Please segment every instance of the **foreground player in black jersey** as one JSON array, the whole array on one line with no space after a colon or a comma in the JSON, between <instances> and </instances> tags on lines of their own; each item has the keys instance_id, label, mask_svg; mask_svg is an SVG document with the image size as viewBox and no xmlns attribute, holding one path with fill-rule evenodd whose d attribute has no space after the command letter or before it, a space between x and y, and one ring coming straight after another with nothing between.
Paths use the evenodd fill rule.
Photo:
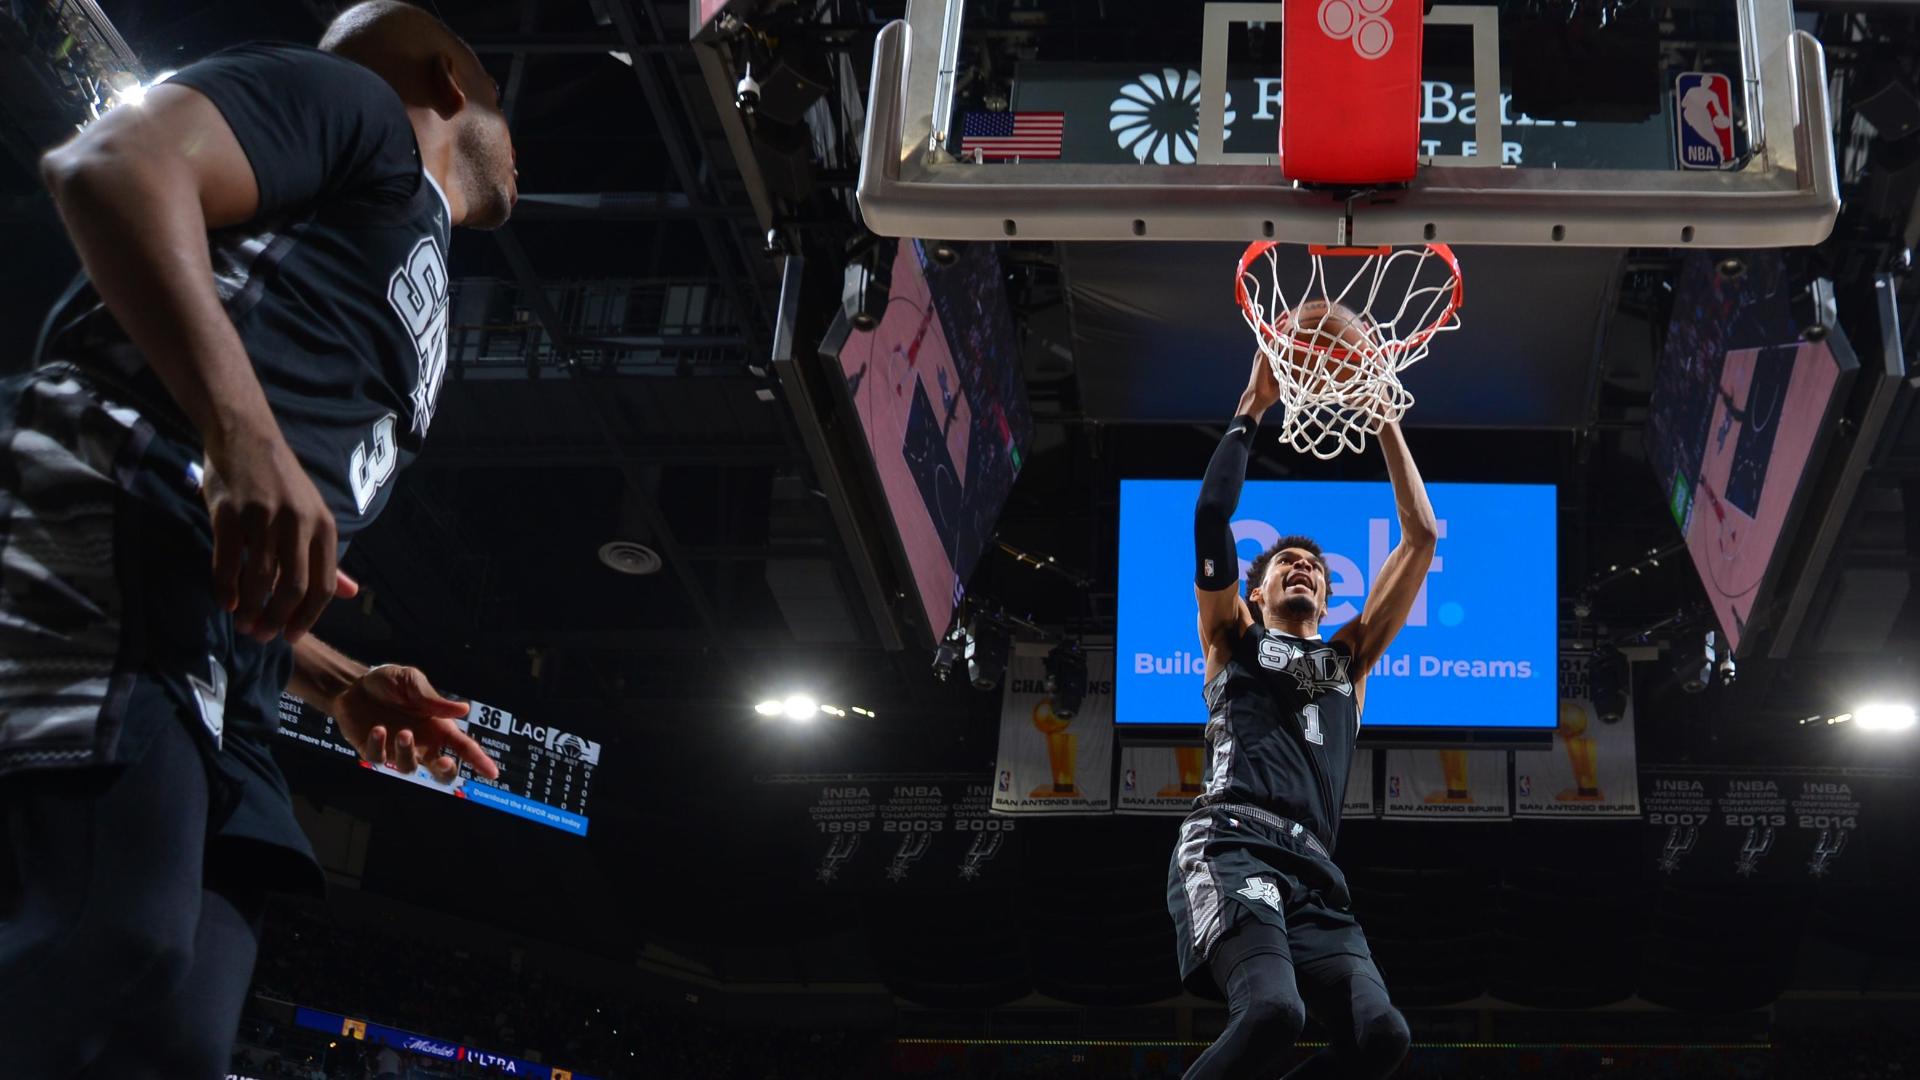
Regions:
<instances>
[{"instance_id":1,"label":"foreground player in black jersey","mask_svg":"<svg viewBox=\"0 0 1920 1080\"><path fill-rule=\"evenodd\" d=\"M306 634L336 590L336 559L347 540L376 517L427 433L446 366L447 250L453 226L498 227L515 201L514 154L494 84L473 52L436 18L394 0L376 0L343 12L317 48L250 44L215 54L108 114L43 160L43 173L86 270L46 323L35 371L0 384L0 995L0 1071L11 1079L223 1076L252 969L263 893L319 888L321 876L269 751L283 687L323 707L364 756L410 771L422 761L444 776L458 757L489 778L497 767L454 723L467 707L440 697L417 669L356 664Z\"/></svg>"},{"instance_id":2,"label":"foreground player in black jersey","mask_svg":"<svg viewBox=\"0 0 1920 1080\"><path fill-rule=\"evenodd\" d=\"M1310 1011L1328 1031L1330 1046L1289 1074L1289 1080L1317 1077L1383 1078L1395 1070L1410 1044L1405 1020L1393 1007L1353 911L1345 880L1331 856L1365 694L1365 676L1404 624L1432 559L1438 530L1425 490L1397 424L1380 433L1401 527L1401 541L1388 556L1359 616L1325 642L1317 629L1327 607L1328 577L1319 546L1304 536L1283 537L1251 564L1244 602L1237 588L1238 556L1230 525L1245 477L1247 455L1261 417L1279 398L1278 386L1266 361L1258 356L1232 423L1209 464L1195 515L1199 623L1206 660L1209 759L1204 793L1182 826L1170 867L1169 906L1176 920L1183 978L1189 989L1229 1001L1229 1026L1187 1073L1188 1080L1277 1077Z\"/></svg>"}]
</instances>

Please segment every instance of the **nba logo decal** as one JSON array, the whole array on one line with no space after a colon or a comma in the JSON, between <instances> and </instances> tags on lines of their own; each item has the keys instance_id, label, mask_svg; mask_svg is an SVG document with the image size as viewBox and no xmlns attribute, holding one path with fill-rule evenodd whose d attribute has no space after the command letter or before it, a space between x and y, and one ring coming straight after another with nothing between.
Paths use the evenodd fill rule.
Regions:
<instances>
[{"instance_id":1,"label":"nba logo decal","mask_svg":"<svg viewBox=\"0 0 1920 1080\"><path fill-rule=\"evenodd\" d=\"M1736 166L1731 82L1724 73L1686 72L1677 77L1675 89L1675 111L1678 161L1682 168L1693 170L1725 170Z\"/></svg>"},{"instance_id":2,"label":"nba logo decal","mask_svg":"<svg viewBox=\"0 0 1920 1080\"><path fill-rule=\"evenodd\" d=\"M1530 775L1523 774L1518 777L1518 787L1519 793L1523 798L1531 795L1532 786Z\"/></svg>"},{"instance_id":3,"label":"nba logo decal","mask_svg":"<svg viewBox=\"0 0 1920 1080\"><path fill-rule=\"evenodd\" d=\"M1388 792L1389 798L1399 798L1401 793L1401 778L1397 775L1390 775L1388 778Z\"/></svg>"}]
</instances>

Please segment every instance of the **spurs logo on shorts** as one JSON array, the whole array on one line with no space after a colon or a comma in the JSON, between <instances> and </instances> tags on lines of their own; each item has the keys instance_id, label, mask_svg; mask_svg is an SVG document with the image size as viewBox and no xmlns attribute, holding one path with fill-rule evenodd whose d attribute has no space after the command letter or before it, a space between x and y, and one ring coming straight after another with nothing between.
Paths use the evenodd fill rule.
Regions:
<instances>
[{"instance_id":1,"label":"spurs logo on shorts","mask_svg":"<svg viewBox=\"0 0 1920 1080\"><path fill-rule=\"evenodd\" d=\"M1265 903L1276 912L1281 909L1279 892L1275 884L1258 876L1248 877L1246 886L1236 892L1252 901Z\"/></svg>"},{"instance_id":2,"label":"spurs logo on shorts","mask_svg":"<svg viewBox=\"0 0 1920 1080\"><path fill-rule=\"evenodd\" d=\"M208 659L209 675L205 680L190 672L187 677L195 695L198 711L216 746L221 746L224 728L224 712L227 693L227 674L217 658L210 655Z\"/></svg>"}]
</instances>

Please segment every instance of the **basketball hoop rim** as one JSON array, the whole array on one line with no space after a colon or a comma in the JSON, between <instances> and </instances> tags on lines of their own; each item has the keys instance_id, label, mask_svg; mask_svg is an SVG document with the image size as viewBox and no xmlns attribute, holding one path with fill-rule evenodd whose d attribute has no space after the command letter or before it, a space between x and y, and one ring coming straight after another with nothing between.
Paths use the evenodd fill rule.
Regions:
<instances>
[{"instance_id":1,"label":"basketball hoop rim","mask_svg":"<svg viewBox=\"0 0 1920 1080\"><path fill-rule=\"evenodd\" d=\"M1445 262L1453 278L1453 289L1446 308L1432 324L1414 337L1413 341L1425 341L1435 328L1443 326L1460 308L1464 295L1464 284L1457 258L1448 243L1428 242L1422 246ZM1251 316L1250 299L1246 291L1245 278L1252 263L1272 249L1282 245L1282 241L1262 240L1251 243L1240 258L1235 281L1236 301ZM1356 247L1308 245L1309 251L1313 256L1364 257L1390 255L1394 250L1391 245Z\"/></svg>"}]
</instances>

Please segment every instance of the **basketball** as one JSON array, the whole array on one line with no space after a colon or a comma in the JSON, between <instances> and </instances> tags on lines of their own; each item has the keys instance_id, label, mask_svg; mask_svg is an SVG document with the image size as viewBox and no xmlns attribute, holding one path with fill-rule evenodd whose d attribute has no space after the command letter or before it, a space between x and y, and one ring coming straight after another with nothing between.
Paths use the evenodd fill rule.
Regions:
<instances>
[{"instance_id":1,"label":"basketball","mask_svg":"<svg viewBox=\"0 0 1920 1080\"><path fill-rule=\"evenodd\" d=\"M1309 299L1277 320L1279 335L1278 361L1292 367L1295 380L1312 394L1336 390L1364 371L1377 357L1378 345L1364 320L1350 309L1334 301Z\"/></svg>"}]
</instances>

